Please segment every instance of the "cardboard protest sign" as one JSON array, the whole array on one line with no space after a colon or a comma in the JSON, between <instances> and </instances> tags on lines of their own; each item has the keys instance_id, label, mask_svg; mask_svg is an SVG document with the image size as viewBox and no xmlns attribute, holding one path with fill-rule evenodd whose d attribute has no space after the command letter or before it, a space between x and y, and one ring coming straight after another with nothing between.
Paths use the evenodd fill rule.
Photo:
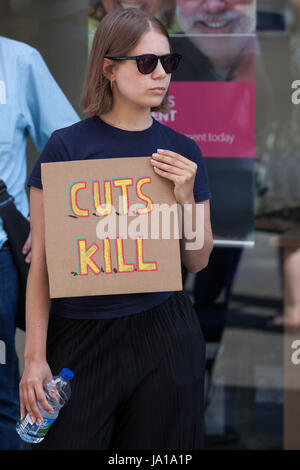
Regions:
<instances>
[{"instance_id":1,"label":"cardboard protest sign","mask_svg":"<svg viewBox=\"0 0 300 470\"><path fill-rule=\"evenodd\" d=\"M182 290L180 250L180 234L179 213L173 191L173 183L155 174L150 162L150 156L139 158L114 158L66 162L42 163L42 177L45 219L45 232L46 254L51 298L163 291Z\"/></svg>"}]
</instances>

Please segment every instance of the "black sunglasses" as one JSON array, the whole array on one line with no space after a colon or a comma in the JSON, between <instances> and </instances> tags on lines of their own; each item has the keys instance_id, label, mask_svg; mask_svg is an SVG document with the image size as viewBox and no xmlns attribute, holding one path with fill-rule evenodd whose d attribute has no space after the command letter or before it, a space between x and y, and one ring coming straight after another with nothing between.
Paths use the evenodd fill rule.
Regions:
<instances>
[{"instance_id":1,"label":"black sunglasses","mask_svg":"<svg viewBox=\"0 0 300 470\"><path fill-rule=\"evenodd\" d=\"M153 54L145 54L137 56L133 56L115 57L106 56L108 59L117 61L124 60L136 60L138 69L140 73L145 74L149 74L153 72L157 66L159 59L166 73L170 73L174 72L177 68L179 64L182 57L180 54L174 53L170 54L163 55L161 56L157 56Z\"/></svg>"}]
</instances>

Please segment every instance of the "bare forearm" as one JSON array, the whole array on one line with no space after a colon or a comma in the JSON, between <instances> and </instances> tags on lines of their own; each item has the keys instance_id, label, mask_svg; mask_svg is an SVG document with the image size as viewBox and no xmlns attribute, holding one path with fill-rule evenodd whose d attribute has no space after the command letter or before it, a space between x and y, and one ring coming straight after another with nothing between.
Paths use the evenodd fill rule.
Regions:
<instances>
[{"instance_id":1,"label":"bare forearm","mask_svg":"<svg viewBox=\"0 0 300 470\"><path fill-rule=\"evenodd\" d=\"M181 245L182 261L187 270L192 273L196 273L200 271L205 268L208 264L210 255L212 250L212 245L211 236L207 234L205 238L204 244L202 249L198 250L188 250L190 251L185 250L183 245L185 241L181 240Z\"/></svg>"},{"instance_id":2,"label":"bare forearm","mask_svg":"<svg viewBox=\"0 0 300 470\"><path fill-rule=\"evenodd\" d=\"M204 205L198 204L193 201L182 209L182 237L180 241L181 256L182 262L188 271L192 273L197 273L207 266L211 252L213 248L213 239L210 224L206 223L204 209ZM195 235L191 238L192 233Z\"/></svg>"},{"instance_id":3,"label":"bare forearm","mask_svg":"<svg viewBox=\"0 0 300 470\"><path fill-rule=\"evenodd\" d=\"M49 290L47 270L45 270L43 266L37 263L31 265L29 272L27 284L26 303L26 330L25 361L35 359L46 359L46 344L48 324L50 305Z\"/></svg>"}]
</instances>

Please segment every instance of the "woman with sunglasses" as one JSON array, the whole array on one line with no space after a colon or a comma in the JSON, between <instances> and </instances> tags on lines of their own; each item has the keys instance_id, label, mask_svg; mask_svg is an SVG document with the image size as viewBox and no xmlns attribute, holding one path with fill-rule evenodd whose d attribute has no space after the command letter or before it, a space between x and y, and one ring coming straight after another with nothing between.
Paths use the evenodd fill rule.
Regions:
<instances>
[{"instance_id":1,"label":"woman with sunglasses","mask_svg":"<svg viewBox=\"0 0 300 470\"><path fill-rule=\"evenodd\" d=\"M196 203L204 204L205 222L204 246L201 250L185 251L185 239L180 240L182 261L190 272L197 272L207 265L212 246L212 240L209 213L209 191L205 169L200 151L194 141L152 119L151 111L168 112L168 89L172 71L179 65L180 57L171 53L168 33L157 19L138 9L125 9L109 13L100 23L94 39L84 82L82 103L89 117L77 124L54 132L29 177L32 233L32 260L28 279L27 302L27 332L25 350L25 370L20 384L21 418L28 411L32 419L40 422L42 417L36 401L47 411L52 412L43 394L42 383L64 367L70 367L75 373L71 398L41 443L33 445L33 449L199 449L203 446L203 409L205 346L198 319L188 296L184 291L92 296L57 299L50 301L45 253L44 222L40 165L44 162L84 159L152 156L148 162L162 179L173 182L174 194L179 205L189 204L194 218Z\"/></svg>"}]
</instances>

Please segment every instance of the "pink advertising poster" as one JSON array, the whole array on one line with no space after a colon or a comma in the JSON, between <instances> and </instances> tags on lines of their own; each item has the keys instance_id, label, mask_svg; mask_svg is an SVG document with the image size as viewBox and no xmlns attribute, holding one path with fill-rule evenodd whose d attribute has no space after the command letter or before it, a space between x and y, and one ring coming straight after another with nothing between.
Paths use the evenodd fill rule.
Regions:
<instances>
[{"instance_id":1,"label":"pink advertising poster","mask_svg":"<svg viewBox=\"0 0 300 470\"><path fill-rule=\"evenodd\" d=\"M255 151L255 83L248 82L171 82L169 95L170 111L167 115L155 112L155 118L161 122L193 139L200 147L204 157L210 157L253 158Z\"/></svg>"}]
</instances>

